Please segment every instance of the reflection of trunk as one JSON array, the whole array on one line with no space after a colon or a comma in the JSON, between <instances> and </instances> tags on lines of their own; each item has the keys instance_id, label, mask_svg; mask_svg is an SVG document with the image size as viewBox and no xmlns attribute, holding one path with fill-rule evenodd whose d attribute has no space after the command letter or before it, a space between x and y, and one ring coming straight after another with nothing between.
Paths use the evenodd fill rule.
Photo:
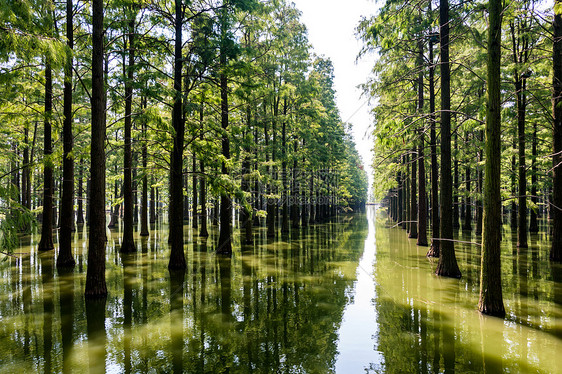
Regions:
<instances>
[{"instance_id":1,"label":"reflection of trunk","mask_svg":"<svg viewBox=\"0 0 562 374\"><path fill-rule=\"evenodd\" d=\"M54 298L53 291L51 284L53 280L53 262L51 256L41 256L40 258L43 290L43 328L43 343L44 371L47 373L51 372L52 366L52 357L51 352L53 348L52 341L52 317L54 309L54 305L53 298Z\"/></svg>"},{"instance_id":2,"label":"reflection of trunk","mask_svg":"<svg viewBox=\"0 0 562 374\"><path fill-rule=\"evenodd\" d=\"M185 271L170 271L170 307L171 335L172 367L172 373L183 373L183 349L184 345L183 338L183 307L184 287Z\"/></svg>"},{"instance_id":3,"label":"reflection of trunk","mask_svg":"<svg viewBox=\"0 0 562 374\"><path fill-rule=\"evenodd\" d=\"M501 158L501 100L500 71L501 49L501 20L502 6L500 0L490 0L489 5L488 63L487 67L488 73L488 99L486 129L484 190L484 204L480 288L479 311L485 314L501 317L505 316L502 296L500 247L501 239L501 199L500 190L501 176L500 172Z\"/></svg>"},{"instance_id":4,"label":"reflection of trunk","mask_svg":"<svg viewBox=\"0 0 562 374\"><path fill-rule=\"evenodd\" d=\"M105 133L106 127L104 114L105 110L103 71L103 0L93 0L92 5L93 38L92 65L92 95L91 104L92 114L91 125L92 129L91 140L91 161L90 224L87 273L85 291L86 298L103 298L102 308L96 317L102 317L102 327L105 307L105 300L107 293L105 278L105 254L106 238L105 205ZM90 323L88 323L88 331L90 331ZM86 308L88 315L88 304Z\"/></svg>"},{"instance_id":5,"label":"reflection of trunk","mask_svg":"<svg viewBox=\"0 0 562 374\"><path fill-rule=\"evenodd\" d=\"M124 373L131 373L131 343L132 335L131 331L132 323L132 312L133 294L132 283L130 279L128 279L127 272L133 266L133 258L126 254L122 256L123 270L123 340L124 362Z\"/></svg>"},{"instance_id":6,"label":"reflection of trunk","mask_svg":"<svg viewBox=\"0 0 562 374\"><path fill-rule=\"evenodd\" d=\"M104 298L85 301L86 316L87 322L87 336L88 346L89 368L90 373L101 373L105 372L106 350L106 340L105 320L106 298ZM103 349L99 349L100 345ZM100 350L102 355L100 358Z\"/></svg>"},{"instance_id":7,"label":"reflection of trunk","mask_svg":"<svg viewBox=\"0 0 562 374\"><path fill-rule=\"evenodd\" d=\"M59 254L57 258L57 267L72 267L76 264L72 254L72 242L71 238L73 229L74 219L74 159L72 151L73 147L72 122L73 121L72 110L72 54L67 52L67 58L65 67L63 109L64 114L63 129L63 171L62 194L61 211L60 220L61 224L59 236ZM72 0L67 0L66 5L66 21L67 45L70 51L73 47L73 9Z\"/></svg>"},{"instance_id":8,"label":"reflection of trunk","mask_svg":"<svg viewBox=\"0 0 562 374\"><path fill-rule=\"evenodd\" d=\"M441 176L441 183L440 230L441 236L439 261L436 274L439 275L459 278L461 275L456 259L453 240L452 194L451 159L451 128L450 105L450 73L449 50L449 7L448 0L440 0L440 37L441 61Z\"/></svg>"},{"instance_id":9,"label":"reflection of trunk","mask_svg":"<svg viewBox=\"0 0 562 374\"><path fill-rule=\"evenodd\" d=\"M62 369L63 373L68 373L72 372L71 358L71 354L73 346L74 322L74 294L75 290L74 283L74 275L73 270L67 269L59 269L59 286L60 302L59 309L60 313L62 352Z\"/></svg>"},{"instance_id":10,"label":"reflection of trunk","mask_svg":"<svg viewBox=\"0 0 562 374\"><path fill-rule=\"evenodd\" d=\"M182 215L183 205L183 180L182 176L183 164L184 122L183 120L182 93L182 67L183 63L182 52L182 41L183 9L181 0L175 0L175 30L174 81L173 85L174 91L174 98L172 114L172 126L174 131L173 138L173 147L170 160L170 195L169 218L169 241L171 248L168 269L185 269L186 265L183 244L183 219Z\"/></svg>"},{"instance_id":11,"label":"reflection of trunk","mask_svg":"<svg viewBox=\"0 0 562 374\"><path fill-rule=\"evenodd\" d=\"M553 67L553 94L552 98L553 114L553 185L552 204L549 210L551 213L553 221L552 236L550 255L550 261L562 262L562 15L555 11L553 23ZM561 0L555 0L555 7L562 4Z\"/></svg>"},{"instance_id":12,"label":"reflection of trunk","mask_svg":"<svg viewBox=\"0 0 562 374\"><path fill-rule=\"evenodd\" d=\"M51 123L50 123L52 112L52 72L50 60L47 58L45 69L45 98L44 145L44 183L43 202L42 225L41 238L38 246L38 250L49 250L54 249L52 232L53 228L53 169L51 156L52 152Z\"/></svg>"}]
</instances>

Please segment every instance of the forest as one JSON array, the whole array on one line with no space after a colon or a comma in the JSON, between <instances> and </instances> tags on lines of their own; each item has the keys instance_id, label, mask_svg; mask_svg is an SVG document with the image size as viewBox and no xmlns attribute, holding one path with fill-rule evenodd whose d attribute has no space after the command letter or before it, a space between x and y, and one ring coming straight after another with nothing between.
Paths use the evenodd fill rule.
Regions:
<instances>
[{"instance_id":1,"label":"forest","mask_svg":"<svg viewBox=\"0 0 562 374\"><path fill-rule=\"evenodd\" d=\"M336 107L332 63L328 58L314 55L295 5L284 1L229 0L221 1L69 1L64 2L46 1L0 2L1 99L2 141L0 205L0 224L2 252L9 256L18 245L18 237L37 229L41 234L38 251L57 250L56 265L59 269L75 267L71 239L77 227L87 226L89 231L86 297L97 298L106 296L105 273L106 228L122 227L121 253L136 252L137 238L149 236L149 226L165 216L169 224L168 239L170 271L186 269L184 226L191 225L202 238L208 236L208 223L220 225L214 249L217 254L232 254L233 218L242 232L244 244L253 242L253 226L267 226L267 236L273 238L310 223L323 222L337 213L359 211L367 200L367 178L350 132L350 125L342 122Z\"/></svg>"},{"instance_id":2,"label":"forest","mask_svg":"<svg viewBox=\"0 0 562 374\"><path fill-rule=\"evenodd\" d=\"M455 240L459 230L478 235L474 246L481 246L482 251L479 310L483 313L503 317L500 247L505 221L517 237L517 249L529 248L529 234L547 232L550 243L549 256L555 270L562 259L562 168L562 101L562 21L559 1L553 7L543 2L526 1L452 2L441 0L437 2L419 2L407 3L387 1L375 17L362 19L358 31L364 45L363 54L378 53L380 57L373 68L373 76L363 88L377 100L374 111L375 195L386 203L390 217L422 246L429 246L427 257L439 257L436 274L456 278L462 277L455 256Z\"/></svg>"}]
</instances>

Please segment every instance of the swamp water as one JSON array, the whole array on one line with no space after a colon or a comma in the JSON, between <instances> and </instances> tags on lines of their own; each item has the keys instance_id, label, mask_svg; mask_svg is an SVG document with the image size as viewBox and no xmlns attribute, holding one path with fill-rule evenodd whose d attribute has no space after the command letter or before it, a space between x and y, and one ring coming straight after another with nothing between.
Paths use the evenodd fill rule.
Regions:
<instances>
[{"instance_id":1,"label":"swamp water","mask_svg":"<svg viewBox=\"0 0 562 374\"><path fill-rule=\"evenodd\" d=\"M505 320L483 317L477 312L480 247L468 244L458 244L455 250L463 276L460 281L433 276L436 261L425 258L426 248L417 247L402 229L385 227L385 218L369 206L366 214L341 217L330 223L312 226L273 241L266 238L265 228L256 229L255 245L238 248L230 259L213 254L217 232L212 230L209 239L200 238L185 226L187 271L181 275L168 273L167 227L152 230L149 239L137 241L137 254L119 255L120 232L108 231L106 276L109 295L106 301L86 302L83 296L87 254L86 231L75 233L74 254L78 266L70 273L59 273L54 266L54 252L37 253L38 235L27 239L29 243L0 264L0 373L110 372L115 373L175 372L198 373L363 373L498 372L562 373L558 355L562 353L562 267L548 263L548 245L544 236L531 238L529 250L516 250L507 231L504 236L502 258L505 305L508 315ZM474 242L480 240L463 233L459 240Z\"/></svg>"}]
</instances>

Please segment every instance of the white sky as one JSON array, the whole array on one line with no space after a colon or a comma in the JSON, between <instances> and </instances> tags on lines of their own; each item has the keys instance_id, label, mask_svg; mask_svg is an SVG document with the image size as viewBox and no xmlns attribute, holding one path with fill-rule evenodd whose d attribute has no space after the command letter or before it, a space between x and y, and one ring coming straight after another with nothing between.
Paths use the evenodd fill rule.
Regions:
<instances>
[{"instance_id":1,"label":"white sky","mask_svg":"<svg viewBox=\"0 0 562 374\"><path fill-rule=\"evenodd\" d=\"M332 60L334 66L335 86L337 94L337 102L342 120L353 124L354 135L358 150L369 173L370 182L372 182L371 161L372 157L371 153L372 143L370 137L370 127L371 121L366 97L361 99L361 90L356 86L366 82L374 62L374 55L363 57L356 65L356 59L362 43L356 39L355 29L359 22L361 16L369 16L374 14L378 6L373 0L293 0L297 8L302 11L301 21L307 26L309 40L313 47L316 54L328 57Z\"/></svg>"}]
</instances>

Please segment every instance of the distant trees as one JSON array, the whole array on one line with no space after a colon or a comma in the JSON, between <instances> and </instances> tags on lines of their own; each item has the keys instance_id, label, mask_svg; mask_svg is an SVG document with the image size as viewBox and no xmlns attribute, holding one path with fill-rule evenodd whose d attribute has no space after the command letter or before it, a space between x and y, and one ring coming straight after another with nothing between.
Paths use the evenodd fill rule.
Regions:
<instances>
[{"instance_id":1,"label":"distant trees","mask_svg":"<svg viewBox=\"0 0 562 374\"><path fill-rule=\"evenodd\" d=\"M361 21L357 30L364 43L363 53L377 51L380 57L372 69L376 76L365 84L365 90L376 98L374 135L376 196L386 201L390 219L397 220L412 238L411 223L423 226L423 215L416 218L415 205L419 214L425 210L419 204L425 197L424 188L413 189L412 184L424 184L422 173L415 177L413 163L418 160L418 171L425 150L431 150L431 157L422 165L431 167L430 215L432 244L427 256L440 256L437 274L459 277L460 271L454 257L455 235L458 229L480 235L484 226L483 245L483 270L490 279L484 279L484 283L501 284L499 270L494 274L489 266L499 269L499 228L505 215L510 215L512 230L517 230L517 246L523 248L528 245L527 233L539 231L538 216L553 218L551 259L556 261L556 210L556 175L557 161L556 140L549 136L551 118L556 132L556 68L552 87L548 81L552 69L547 62L552 58L547 52L551 47L549 14L537 8L533 2L515 2L502 11L503 24L498 17L494 31L484 9L481 5L452 2L455 11L448 13L448 1L440 1L437 15L429 2L410 4L386 2L376 16ZM502 316L501 290L488 288L498 307L492 308L487 295L481 305L481 311ZM504 53L498 52L493 63L485 61L492 53L486 47L485 38L492 32L496 33L494 41ZM484 67L496 64L498 76L488 77ZM419 147L426 133L430 134L429 147ZM434 98L435 75L440 88L440 98ZM498 93L494 93L489 79L498 79ZM553 168L544 156L553 154ZM439 43L439 53L434 57L432 48ZM498 96L500 91L506 93L500 103ZM554 42L554 58L556 67L556 41ZM429 92L418 95L427 86ZM420 87L422 79L429 83ZM488 126L484 138L484 126L487 122ZM548 109L552 97L552 112ZM440 27L435 28L438 16ZM429 95L429 109L425 102ZM494 169L485 168L494 163ZM438 114L441 122L434 120Z\"/></svg>"},{"instance_id":2,"label":"distant trees","mask_svg":"<svg viewBox=\"0 0 562 374\"><path fill-rule=\"evenodd\" d=\"M104 268L107 228L122 231L121 252L135 252L138 238L150 235L150 225L169 220L170 270L186 269L183 232L185 223L199 228L199 236L208 237L207 224L219 222L216 253L232 254L232 213L239 209L247 243L253 242L253 225L269 225L269 236L288 235L302 225L324 221L342 211L361 210L366 201L367 179L347 125L342 122L335 103L332 64L327 58L312 56L298 10L288 2L238 1L168 1L150 4L127 1L93 2L92 9L75 5L69 0L64 3L29 2L2 19L2 47L8 58L1 61L3 84L0 115L11 126L3 130L10 144L1 146L1 185L11 187L9 192L0 189L0 208L32 217L38 211L43 225L40 249L58 249L57 267L73 267L72 234L76 223L80 229L85 216L89 231L86 297L93 298L105 297ZM67 35L52 37L63 24ZM34 161L35 148L40 148L45 155ZM59 245L55 239L56 221L60 222ZM8 214L0 223L13 222ZM20 52L37 45L33 53Z\"/></svg>"}]
</instances>

